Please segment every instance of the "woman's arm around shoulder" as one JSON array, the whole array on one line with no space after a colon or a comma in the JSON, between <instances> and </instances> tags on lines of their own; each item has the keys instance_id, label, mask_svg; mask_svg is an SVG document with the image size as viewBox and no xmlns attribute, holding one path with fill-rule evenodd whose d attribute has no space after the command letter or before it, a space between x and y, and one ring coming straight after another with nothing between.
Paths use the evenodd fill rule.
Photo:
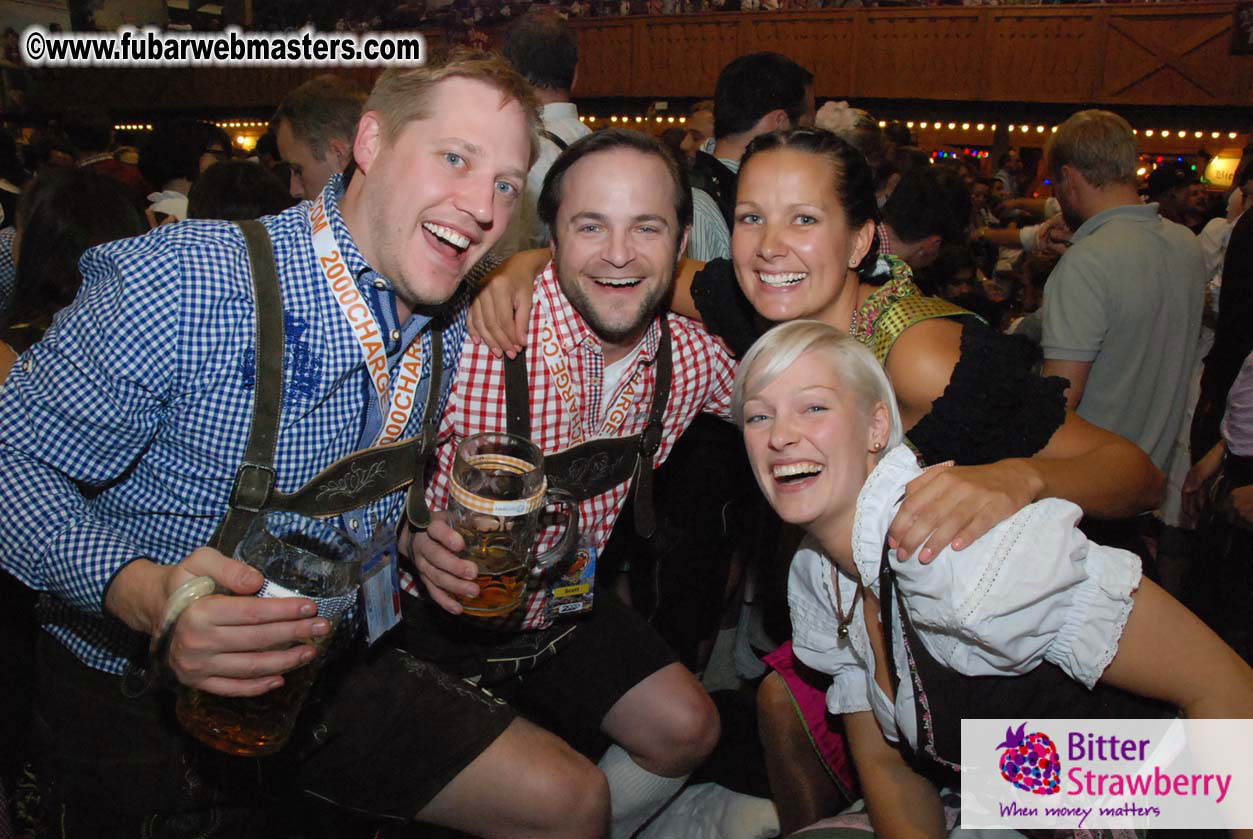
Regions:
<instances>
[{"instance_id":1,"label":"woman's arm around shoulder","mask_svg":"<svg viewBox=\"0 0 1253 839\"><path fill-rule=\"evenodd\" d=\"M704 269L707 263L682 256L675 272L675 279L670 302L670 311L697 320L701 320L701 315L693 298L692 289L697 274Z\"/></svg>"},{"instance_id":2,"label":"woman's arm around shoulder","mask_svg":"<svg viewBox=\"0 0 1253 839\"><path fill-rule=\"evenodd\" d=\"M986 465L932 468L906 486L906 498L889 531L890 544L910 556L920 549L919 561L930 562L946 545L961 550L994 526L1039 497L1040 479L1030 470L1008 460ZM915 324L899 335L884 364L897 396L904 427L909 430L932 410L933 403L945 394L961 356L962 325L950 319L932 319Z\"/></svg>"},{"instance_id":3,"label":"woman's arm around shoulder","mask_svg":"<svg viewBox=\"0 0 1253 839\"><path fill-rule=\"evenodd\" d=\"M1090 424L1070 411L1043 449L1030 458L1009 458L985 465L931 470L908 485L907 500L889 535L910 554L925 543L920 559L927 562L947 544L960 551L988 530L1032 501L1055 496L1075 502L1088 514L1110 518L1134 515L1157 506L1164 490L1164 477L1143 451L1125 439ZM900 336L887 359L886 368L896 390L906 429L926 415L948 386L961 354L961 325L949 320L929 320L912 326ZM1004 417L1005 423L1020 421L1015 417Z\"/></svg>"},{"instance_id":4,"label":"woman's arm around shoulder","mask_svg":"<svg viewBox=\"0 0 1253 839\"><path fill-rule=\"evenodd\" d=\"M941 397L948 386L961 355L962 324L948 318L934 318L914 324L903 331L893 345L884 364L898 401L904 428L908 430L931 411L933 403Z\"/></svg>"},{"instance_id":5,"label":"woman's arm around shoulder","mask_svg":"<svg viewBox=\"0 0 1253 839\"><path fill-rule=\"evenodd\" d=\"M549 249L541 248L519 252L508 258L484 277L467 316L467 327L472 340L486 344L496 356L507 355L512 358L525 347L533 295L535 277L542 271L554 254ZM683 258L677 266L670 310L698 321L701 317L690 293L694 278L706 263Z\"/></svg>"}]
</instances>

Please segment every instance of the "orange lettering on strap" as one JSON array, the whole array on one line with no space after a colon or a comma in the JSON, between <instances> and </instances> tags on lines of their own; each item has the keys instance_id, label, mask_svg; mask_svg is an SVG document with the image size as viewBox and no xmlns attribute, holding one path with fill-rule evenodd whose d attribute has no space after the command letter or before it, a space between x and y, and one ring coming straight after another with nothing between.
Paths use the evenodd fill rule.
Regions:
<instances>
[{"instance_id":1,"label":"orange lettering on strap","mask_svg":"<svg viewBox=\"0 0 1253 839\"><path fill-rule=\"evenodd\" d=\"M360 300L360 294L352 283L351 279L346 274L335 280L331 281L331 288L336 294L338 298L342 299L342 295L348 294L350 299L355 295L356 299Z\"/></svg>"},{"instance_id":2,"label":"orange lettering on strap","mask_svg":"<svg viewBox=\"0 0 1253 839\"><path fill-rule=\"evenodd\" d=\"M407 426L415 403L414 394L421 372L421 338L412 341L401 362L402 371L413 371L413 377L405 375L406 388L397 390L397 398L389 399L388 393L392 380L387 368L387 359L383 344L379 339L382 331L364 299L343 259L328 221L323 200L320 195L310 206L309 214L312 230L313 247L322 273L361 350L370 378L379 400L381 412L387 421L375 443L387 443L395 439Z\"/></svg>"},{"instance_id":3,"label":"orange lettering on strap","mask_svg":"<svg viewBox=\"0 0 1253 839\"><path fill-rule=\"evenodd\" d=\"M374 323L372 317L369 321L361 321L352 324L352 328L357 335L359 341L365 342L377 338L380 334Z\"/></svg>"},{"instance_id":4,"label":"orange lettering on strap","mask_svg":"<svg viewBox=\"0 0 1253 839\"><path fill-rule=\"evenodd\" d=\"M541 320L540 331L541 352L554 384L564 405L571 416L571 445L577 444L582 441L583 436L581 410L578 396L574 391L572 377L568 361L562 351L554 329L546 320Z\"/></svg>"},{"instance_id":5,"label":"orange lettering on strap","mask_svg":"<svg viewBox=\"0 0 1253 839\"><path fill-rule=\"evenodd\" d=\"M628 415L628 408L633 403L637 390L633 380L626 385L619 397L609 411L604 429L606 434L614 434L621 426Z\"/></svg>"},{"instance_id":6,"label":"orange lettering on strap","mask_svg":"<svg viewBox=\"0 0 1253 839\"><path fill-rule=\"evenodd\" d=\"M310 217L313 228L312 232L316 235L328 227L329 223L325 215L325 211L321 196L316 200L310 209ZM334 258L338 259L338 253L336 250Z\"/></svg>"},{"instance_id":7,"label":"orange lettering on strap","mask_svg":"<svg viewBox=\"0 0 1253 839\"><path fill-rule=\"evenodd\" d=\"M383 444L392 442L402 434L408 424L415 402L415 392L420 380L422 363L421 358L422 350L421 339L417 338L411 343L400 362L392 404L392 410L389 416L391 420L382 431L377 443ZM438 383L432 382L432 386L438 386Z\"/></svg>"},{"instance_id":8,"label":"orange lettering on strap","mask_svg":"<svg viewBox=\"0 0 1253 839\"><path fill-rule=\"evenodd\" d=\"M546 366L553 384L570 416L570 447L582 443L583 431L582 424L583 418L580 397L574 386L572 368L556 336L556 331L549 318L549 314L541 301L540 319L538 332L542 358ZM623 387L617 398L605 413L606 421L598 433L602 436L615 435L632 415L631 408L644 391L643 382L639 378L642 368L637 366L629 381Z\"/></svg>"},{"instance_id":9,"label":"orange lettering on strap","mask_svg":"<svg viewBox=\"0 0 1253 839\"><path fill-rule=\"evenodd\" d=\"M365 345L366 349L369 354L369 364L371 369L386 369L386 358L382 351L383 346L381 342L367 342Z\"/></svg>"}]
</instances>

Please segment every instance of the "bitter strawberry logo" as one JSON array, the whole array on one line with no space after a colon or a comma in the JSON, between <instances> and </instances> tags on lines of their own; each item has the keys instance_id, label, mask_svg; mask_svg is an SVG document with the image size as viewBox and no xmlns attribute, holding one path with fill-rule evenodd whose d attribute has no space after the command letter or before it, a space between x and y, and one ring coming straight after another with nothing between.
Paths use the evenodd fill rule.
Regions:
<instances>
[{"instance_id":1,"label":"bitter strawberry logo","mask_svg":"<svg viewBox=\"0 0 1253 839\"><path fill-rule=\"evenodd\" d=\"M1024 733L1026 726L1025 721L1016 731L1011 727L1007 728L1005 741L995 747L1003 750L999 764L1002 777L1017 788L1039 795L1051 795L1059 792L1060 782L1060 765L1057 748L1051 738L1041 732Z\"/></svg>"}]
</instances>

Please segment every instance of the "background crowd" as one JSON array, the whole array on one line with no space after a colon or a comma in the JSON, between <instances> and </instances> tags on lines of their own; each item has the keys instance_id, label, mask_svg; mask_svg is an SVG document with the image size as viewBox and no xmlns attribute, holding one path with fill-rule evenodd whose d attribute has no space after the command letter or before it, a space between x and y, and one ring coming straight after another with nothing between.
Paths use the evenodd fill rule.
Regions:
<instances>
[{"instance_id":1,"label":"background crowd","mask_svg":"<svg viewBox=\"0 0 1253 839\"><path fill-rule=\"evenodd\" d=\"M690 107L683 127L643 125L667 145L693 184L694 223L685 256L702 263L730 259L736 226L734 190L741 154L760 135L811 124L835 134L862 155L872 176L879 250L905 264L921 292L980 318L993 332L1024 337L1038 347L1056 327L1042 311L1052 275L1082 224L1053 193L1055 184L1038 149L1010 149L998 155L934 155L916 144L909 128L837 102L814 103L811 74L780 55L738 57L723 73L716 98ZM272 215L319 194L330 178L351 166L351 139L366 94L333 77L320 77L291 92L254 150L242 152L219 126L201 120L169 120L140 135L115 131L108 113L74 102L39 131L0 134L0 381L75 298L81 279L78 258L91 247L190 219L249 219ZM1253 660L1247 600L1253 593L1253 469L1250 305L1253 297L1253 149L1246 148L1230 189L1202 182L1191 167L1162 163L1134 182L1135 203L1167 220L1204 255L1203 275L1193 302L1202 314L1194 331L1185 317L1174 323L1176 344L1189 347L1188 387L1162 412L1174 423L1149 453L1169 484L1155 515L1136 517L1128 531L1150 575L1202 618L1247 661ZM784 588L789 551L733 514L744 500L725 493L691 513L689 528L709 537L700 546L662 521L662 540L639 550L656 564L617 568L623 597L644 612L685 664L714 692L723 720L723 740L698 779L768 797L751 693L767 670L758 658L790 637ZM382 4L363 19L342 17L336 4L258 4L258 29L291 26L293 13L329 28L373 28L411 21L456 29L523 18L528 5L455 0L450 4ZM875 3L833 0L575 0L564 8L572 16L787 10ZM572 76L536 88L549 138L526 190L532 203L560 149L592 132L571 100ZM30 832L49 814L39 812L38 780L24 770L21 748L0 748L13 817ZM5 576L5 635L17 649L33 637L32 595ZM549 243L533 208L521 214L490 262ZM659 505L700 491L683 479L685 449L680 445L659 482ZM778 101L753 80L793 75L808 93L795 101ZM691 453L727 445L728 430L695 422ZM560 25L544 17L539 35L556 30L554 52L541 57L507 54L515 65L561 59ZM18 685L31 676L25 659L5 654L0 684ZM5 715L4 743L22 743L21 716ZM712 483L745 479L729 466ZM1127 361L1123 377L1152 375ZM1225 422L1230 397L1245 413ZM688 568L673 564L682 544Z\"/></svg>"}]
</instances>

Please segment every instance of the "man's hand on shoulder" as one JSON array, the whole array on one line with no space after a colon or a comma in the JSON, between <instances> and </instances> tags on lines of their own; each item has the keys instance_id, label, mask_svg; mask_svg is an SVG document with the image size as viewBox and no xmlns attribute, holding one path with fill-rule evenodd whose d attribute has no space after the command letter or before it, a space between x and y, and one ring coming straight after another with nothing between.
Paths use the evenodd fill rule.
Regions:
<instances>
[{"instance_id":1,"label":"man's hand on shoulder","mask_svg":"<svg viewBox=\"0 0 1253 839\"><path fill-rule=\"evenodd\" d=\"M543 270L551 256L549 249L536 249L515 254L491 271L482 281L480 290L471 305L467 318L467 327L473 341L486 344L496 358L504 355L513 358L525 348L530 317L535 277Z\"/></svg>"},{"instance_id":2,"label":"man's hand on shoulder","mask_svg":"<svg viewBox=\"0 0 1253 839\"><path fill-rule=\"evenodd\" d=\"M1001 522L1013 516L1039 496L1043 483L1029 459L1009 459L983 465L956 467L950 463L938 465L925 471L907 485L905 500L893 521L889 533L889 546L900 549L903 556L912 556L920 546L919 561L926 565L948 546L960 552Z\"/></svg>"}]
</instances>

